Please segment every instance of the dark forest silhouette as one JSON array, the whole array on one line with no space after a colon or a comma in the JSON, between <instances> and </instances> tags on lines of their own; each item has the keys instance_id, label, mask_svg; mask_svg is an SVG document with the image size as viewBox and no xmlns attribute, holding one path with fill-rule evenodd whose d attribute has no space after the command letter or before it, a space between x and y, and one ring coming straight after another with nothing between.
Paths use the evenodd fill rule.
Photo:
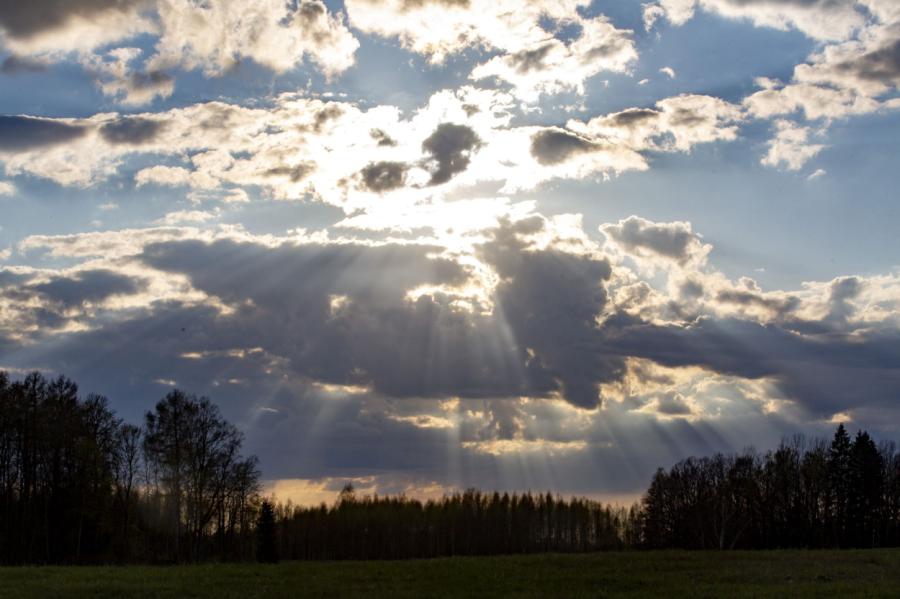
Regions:
<instances>
[{"instance_id":1,"label":"dark forest silhouette","mask_svg":"<svg viewBox=\"0 0 900 599\"><path fill-rule=\"evenodd\" d=\"M141 428L118 419L103 396L79 397L76 384L63 376L50 380L35 372L16 382L0 371L0 563L178 562L211 560L344 559L392 559L447 556L656 548L728 549L900 546L900 453L894 443L877 444L862 430L852 439L841 424L830 442L797 436L764 455L751 450L739 454L687 459L655 474L643 499L627 509L583 498L564 499L550 494L483 493L474 489L425 502L404 497L359 496L349 484L330 506L307 507L262 500L256 458L242 456L242 433L224 419L210 400L173 390L145 415Z\"/></svg>"}]
</instances>

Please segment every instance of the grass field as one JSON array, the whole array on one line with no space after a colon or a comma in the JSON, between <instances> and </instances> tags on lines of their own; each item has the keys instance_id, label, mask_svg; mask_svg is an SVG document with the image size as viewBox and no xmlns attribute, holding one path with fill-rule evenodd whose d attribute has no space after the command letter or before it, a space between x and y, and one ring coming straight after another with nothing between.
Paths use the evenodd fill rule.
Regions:
<instances>
[{"instance_id":1,"label":"grass field","mask_svg":"<svg viewBox=\"0 0 900 599\"><path fill-rule=\"evenodd\" d=\"M167 567L40 567L0 568L0 595L3 599L71 597L212 598L300 597L637 597L650 595L670 597L874 597L900 597L900 550L869 550L863 551L675 552L606 553L585 555L549 555L445 559L396 562L295 562L272 565L210 565Z\"/></svg>"}]
</instances>

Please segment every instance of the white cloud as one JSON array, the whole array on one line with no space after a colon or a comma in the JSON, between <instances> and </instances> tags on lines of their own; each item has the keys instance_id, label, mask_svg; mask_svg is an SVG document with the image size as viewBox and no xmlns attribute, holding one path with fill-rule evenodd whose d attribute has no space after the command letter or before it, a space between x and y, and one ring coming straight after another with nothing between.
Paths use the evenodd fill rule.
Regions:
<instances>
[{"instance_id":1,"label":"white cloud","mask_svg":"<svg viewBox=\"0 0 900 599\"><path fill-rule=\"evenodd\" d=\"M148 70L162 70L176 66L188 69L201 69L209 76L219 75L243 59L250 59L277 72L288 71L308 56L329 77L342 72L354 64L354 54L359 44L344 24L341 14L330 12L321 0L300 0L295 7L281 0L258 0L249 3L224 0L210 0L200 5L189 0L159 0L158 5L161 33L156 46L156 53L148 62Z\"/></svg>"},{"instance_id":2,"label":"white cloud","mask_svg":"<svg viewBox=\"0 0 900 599\"><path fill-rule=\"evenodd\" d=\"M795 171L800 169L811 159L821 152L826 146L822 144L814 144L809 142L810 129L785 120L780 120L775 123L777 131L776 137L770 141L768 153L761 159L761 163L768 166L777 167L783 166L789 170Z\"/></svg>"},{"instance_id":3,"label":"white cloud","mask_svg":"<svg viewBox=\"0 0 900 599\"><path fill-rule=\"evenodd\" d=\"M568 122L568 126L574 130L596 136L621 140L634 150L689 151L695 144L732 140L737 137L738 125L744 117L740 107L710 96L696 95L681 95L656 102L655 109L632 109L594 118L586 123L574 120Z\"/></svg>"},{"instance_id":4,"label":"white cloud","mask_svg":"<svg viewBox=\"0 0 900 599\"><path fill-rule=\"evenodd\" d=\"M644 4L644 24L649 29L661 18L665 18L675 26L679 26L691 19L698 8L732 19L748 19L758 26L781 29L796 28L812 38L823 40L841 40L846 39L866 24L865 15L856 9L857 2L850 0L845 1L823 0L661 0L653 3Z\"/></svg>"},{"instance_id":5,"label":"white cloud","mask_svg":"<svg viewBox=\"0 0 900 599\"><path fill-rule=\"evenodd\" d=\"M15 186L11 183L7 181L0 181L0 196L11 196L15 194L16 190Z\"/></svg>"},{"instance_id":6,"label":"white cloud","mask_svg":"<svg viewBox=\"0 0 900 599\"><path fill-rule=\"evenodd\" d=\"M175 79L161 71L135 71L132 65L143 53L139 48L122 47L110 51L104 56L92 54L82 59L82 64L96 75L98 85L103 93L116 99L124 105L135 106L151 103L155 98L168 98L174 92Z\"/></svg>"},{"instance_id":7,"label":"white cloud","mask_svg":"<svg viewBox=\"0 0 900 599\"><path fill-rule=\"evenodd\" d=\"M71 0L49 8L40 3L28 7L16 5L0 9L0 31L5 48L16 56L35 56L49 61L62 60L75 55L94 73L103 92L130 105L144 104L156 97L168 97L172 92L173 83L166 71L171 69L202 70L206 76L219 76L242 60L252 60L276 72L288 71L308 59L328 77L338 75L354 64L358 42L347 27L340 12L331 12L321 0L300 0L292 4L281 0L256 0L252 2L234 2L230 0L210 0L200 3L189 0ZM141 33L155 38L154 52L140 69L134 64L139 52L131 47L114 48L104 56L93 54L96 49L112 44L129 41Z\"/></svg>"},{"instance_id":8,"label":"white cloud","mask_svg":"<svg viewBox=\"0 0 900 599\"><path fill-rule=\"evenodd\" d=\"M352 26L365 32L385 37L396 37L409 50L429 57L430 62L441 63L448 56L469 48L481 48L501 51L500 55L476 66L472 72L472 79L496 77L512 84L516 96L533 102L541 94L570 90L583 93L584 80L602 71L624 72L637 57L630 31L617 29L605 16L585 17L578 11L590 5L588 0L534 1L524 3L513 0L501 0L473 5L466 1L436 0L426 2L350 0L346 3ZM561 29L578 30L570 36L562 35Z\"/></svg>"},{"instance_id":9,"label":"white cloud","mask_svg":"<svg viewBox=\"0 0 900 599\"><path fill-rule=\"evenodd\" d=\"M168 213L163 217L157 220L154 224L162 226L172 226L193 223L202 223L216 218L218 214L217 210L212 211L186 210L182 210Z\"/></svg>"}]
</instances>

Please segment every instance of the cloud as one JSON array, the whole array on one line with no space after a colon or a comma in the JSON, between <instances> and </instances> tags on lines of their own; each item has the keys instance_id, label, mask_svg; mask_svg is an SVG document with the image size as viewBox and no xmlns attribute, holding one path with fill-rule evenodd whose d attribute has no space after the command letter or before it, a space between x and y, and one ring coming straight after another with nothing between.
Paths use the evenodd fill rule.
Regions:
<instances>
[{"instance_id":1,"label":"cloud","mask_svg":"<svg viewBox=\"0 0 900 599\"><path fill-rule=\"evenodd\" d=\"M0 180L0 197L5 196L11 196L15 194L16 190L15 186L11 183L7 181Z\"/></svg>"},{"instance_id":2,"label":"cloud","mask_svg":"<svg viewBox=\"0 0 900 599\"><path fill-rule=\"evenodd\" d=\"M783 165L789 170L795 171L800 169L810 160L821 152L827 146L820 144L813 144L808 141L810 130L785 120L779 120L775 123L777 131L776 137L769 142L769 151L761 160L762 164L778 168Z\"/></svg>"},{"instance_id":3,"label":"cloud","mask_svg":"<svg viewBox=\"0 0 900 599\"><path fill-rule=\"evenodd\" d=\"M593 118L587 123L571 119L568 124L569 128L585 134L620 140L635 150L676 151L688 152L696 144L737 139L738 125L744 118L740 107L711 96L684 94L658 101L654 108L635 108Z\"/></svg>"},{"instance_id":4,"label":"cloud","mask_svg":"<svg viewBox=\"0 0 900 599\"><path fill-rule=\"evenodd\" d=\"M470 162L470 155L483 144L473 129L467 126L450 123L442 123L431 135L422 142L422 150L429 155L427 162L431 176L429 184L434 185L443 184L450 180L453 176L466 170Z\"/></svg>"},{"instance_id":5,"label":"cloud","mask_svg":"<svg viewBox=\"0 0 900 599\"><path fill-rule=\"evenodd\" d=\"M39 0L26 5L15 3L4 3L0 10L0 27L5 35L5 45L19 55L60 52L79 50L86 51L101 45L153 30L153 24L140 13L152 3L142 0Z\"/></svg>"},{"instance_id":6,"label":"cloud","mask_svg":"<svg viewBox=\"0 0 900 599\"><path fill-rule=\"evenodd\" d=\"M116 145L122 144L131 145L140 145L154 140L165 126L166 122L142 117L126 117L103 124L98 130L102 138L109 143Z\"/></svg>"},{"instance_id":7,"label":"cloud","mask_svg":"<svg viewBox=\"0 0 900 599\"><path fill-rule=\"evenodd\" d=\"M873 27L866 31L861 40L827 46L819 53L812 55L810 63L798 65L794 73L794 79L801 83L830 86L853 91L863 96L876 97L900 87L900 23L888 26Z\"/></svg>"},{"instance_id":8,"label":"cloud","mask_svg":"<svg viewBox=\"0 0 900 599\"><path fill-rule=\"evenodd\" d=\"M406 49L428 57L432 63L443 63L448 56L474 47L500 53L473 67L470 77L474 80L496 78L511 85L513 94L529 102L535 102L540 95L571 91L584 94L584 81L602 71L625 72L638 56L629 30L618 29L603 15L585 17L583 11L590 3L584 0L520 2L505 0L476 6L466 2L429 2L350 0L346 4L351 24L363 32L389 38L396 37Z\"/></svg>"},{"instance_id":9,"label":"cloud","mask_svg":"<svg viewBox=\"0 0 900 599\"><path fill-rule=\"evenodd\" d=\"M29 289L38 293L50 302L60 305L65 308L80 306L85 303L95 303L115 295L127 295L134 294L142 289L140 280L107 270L81 271L70 277L58 277L46 282L30 285Z\"/></svg>"},{"instance_id":10,"label":"cloud","mask_svg":"<svg viewBox=\"0 0 900 599\"><path fill-rule=\"evenodd\" d=\"M0 28L3 32L5 47L24 60L32 55L48 61L61 60L75 52L89 70L98 74L103 92L133 106L171 95L174 83L166 71L170 69L201 70L208 76L219 76L243 60L251 60L276 72L286 72L308 59L329 77L340 74L353 64L358 42L344 23L342 14L330 12L321 0L303 0L291 3L267 0L241 5L225 0L213 0L200 4L187 0L39 0L25 7L9 4L0 9ZM130 65L140 54L139 49L128 47L114 48L104 57L90 53L103 46L132 39L142 33L155 39L154 52L137 72Z\"/></svg>"},{"instance_id":11,"label":"cloud","mask_svg":"<svg viewBox=\"0 0 900 599\"><path fill-rule=\"evenodd\" d=\"M362 180L362 184L368 189L375 192L379 192L390 191L404 186L406 173L410 166L400 162L383 161L371 163L362 169L360 173Z\"/></svg>"},{"instance_id":12,"label":"cloud","mask_svg":"<svg viewBox=\"0 0 900 599\"><path fill-rule=\"evenodd\" d=\"M551 128L538 131L532 136L531 153L539 163L546 165L558 164L567 160L573 156L601 149L601 145L578 135L558 128Z\"/></svg>"},{"instance_id":13,"label":"cloud","mask_svg":"<svg viewBox=\"0 0 900 599\"><path fill-rule=\"evenodd\" d=\"M208 76L216 76L233 67L241 60L250 59L277 72L284 72L294 67L307 57L330 76L341 73L353 64L355 51L360 45L347 28L340 13L331 13L321 0L301 0L295 3L286 3L279 0L262 0L249 5L220 0L212 0L200 6L188 0L160 0L158 9L161 31L156 47L156 54L150 58L147 65L149 70L163 70L177 66L190 70L201 69Z\"/></svg>"},{"instance_id":14,"label":"cloud","mask_svg":"<svg viewBox=\"0 0 900 599\"><path fill-rule=\"evenodd\" d=\"M47 65L42 61L26 57L22 57L11 55L4 59L0 65L0 73L7 75L15 75L23 73L38 73L46 71Z\"/></svg>"},{"instance_id":15,"label":"cloud","mask_svg":"<svg viewBox=\"0 0 900 599\"><path fill-rule=\"evenodd\" d=\"M693 232L689 222L656 223L633 215L617 223L601 225L600 230L604 235L627 253L642 257L660 257L682 265L690 263L697 265L704 263L712 247L703 243L699 235Z\"/></svg>"},{"instance_id":16,"label":"cloud","mask_svg":"<svg viewBox=\"0 0 900 599\"><path fill-rule=\"evenodd\" d=\"M22 152L60 144L77 139L86 133L86 128L61 119L45 119L23 116L0 116L0 152Z\"/></svg>"},{"instance_id":17,"label":"cloud","mask_svg":"<svg viewBox=\"0 0 900 599\"><path fill-rule=\"evenodd\" d=\"M661 18L665 18L678 27L691 19L698 8L732 19L748 19L758 26L782 29L794 28L815 39L822 40L845 40L866 24L865 15L856 7L860 3L850 0L663 0L652 3L644 4L644 21L648 30Z\"/></svg>"},{"instance_id":18,"label":"cloud","mask_svg":"<svg viewBox=\"0 0 900 599\"><path fill-rule=\"evenodd\" d=\"M142 71L136 70L133 65L143 52L137 48L122 47L111 50L105 56L91 55L82 59L82 64L96 78L98 86L105 95L110 96L126 105L135 106L151 103L156 97L165 98L171 96L174 91L175 78L159 69Z\"/></svg>"},{"instance_id":19,"label":"cloud","mask_svg":"<svg viewBox=\"0 0 900 599\"><path fill-rule=\"evenodd\" d=\"M202 223L216 218L217 212L209 212L194 210L181 210L179 211L170 212L154 223L161 226L174 226L189 223Z\"/></svg>"}]
</instances>

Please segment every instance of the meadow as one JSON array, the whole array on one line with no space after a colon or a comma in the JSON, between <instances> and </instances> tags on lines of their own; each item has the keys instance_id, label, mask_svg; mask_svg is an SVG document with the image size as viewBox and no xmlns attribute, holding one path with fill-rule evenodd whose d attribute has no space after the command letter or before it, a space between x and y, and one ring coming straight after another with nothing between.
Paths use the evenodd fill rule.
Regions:
<instances>
[{"instance_id":1,"label":"meadow","mask_svg":"<svg viewBox=\"0 0 900 599\"><path fill-rule=\"evenodd\" d=\"M3 599L116 597L161 598L352 597L685 597L900 597L900 550L792 551L688 552L684 551L622 552L485 557L461 557L427 560L353 562L284 562L272 565L250 564L214 564L175 566L14 567L0 568L0 595Z\"/></svg>"}]
</instances>

